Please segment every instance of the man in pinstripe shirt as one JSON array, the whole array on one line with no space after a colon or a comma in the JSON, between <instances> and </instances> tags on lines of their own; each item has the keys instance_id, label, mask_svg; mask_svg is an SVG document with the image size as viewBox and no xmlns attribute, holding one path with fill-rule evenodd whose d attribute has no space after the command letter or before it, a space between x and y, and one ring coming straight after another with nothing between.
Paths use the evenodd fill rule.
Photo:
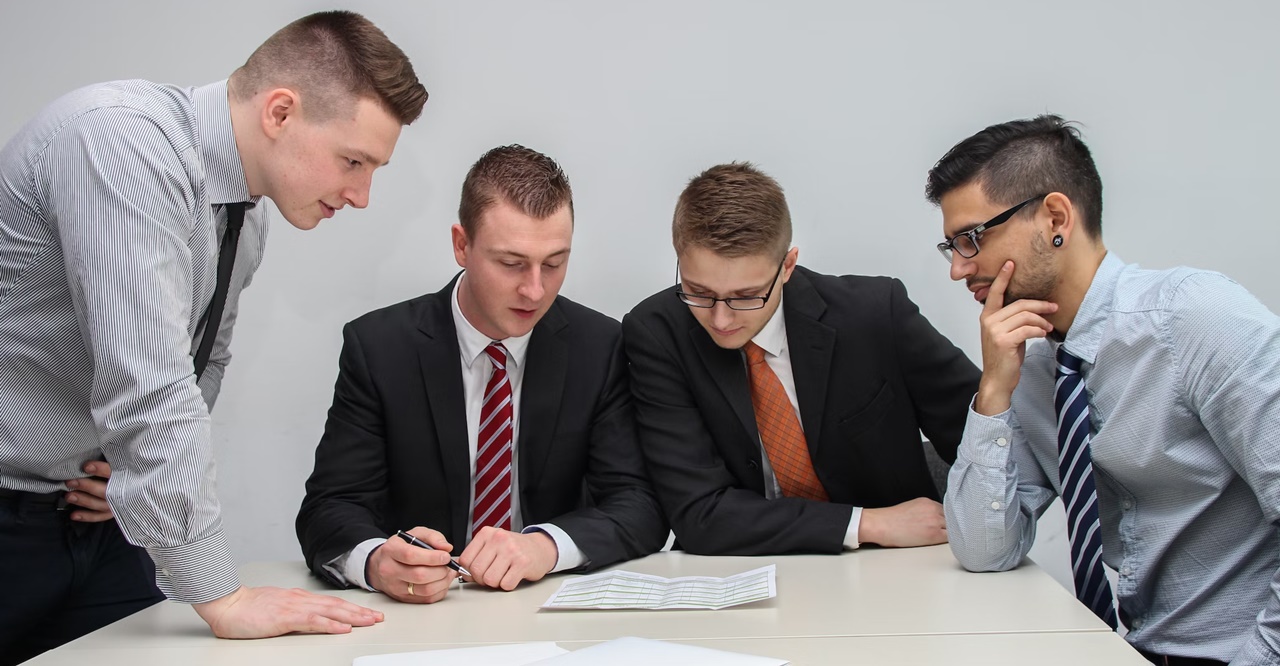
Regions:
<instances>
[{"instance_id":1,"label":"man in pinstripe shirt","mask_svg":"<svg viewBox=\"0 0 1280 666\"><path fill-rule=\"evenodd\" d=\"M1067 507L1075 592L1105 621L1118 617L1129 629L1126 639L1154 663L1176 666L1280 664L1280 454L1280 319L1238 284L1220 274L1195 269L1145 270L1124 263L1102 243L1102 183L1089 151L1074 128L1055 115L994 125L956 145L929 173L928 196L942 208L945 240L939 247L950 261L952 279L963 280L984 307L981 316L983 375L972 405L944 504L952 550L964 567L979 572L1016 568L1034 542L1037 519L1058 496ZM1113 595L1100 561L1119 573Z\"/></svg>"},{"instance_id":2,"label":"man in pinstripe shirt","mask_svg":"<svg viewBox=\"0 0 1280 666\"><path fill-rule=\"evenodd\" d=\"M268 223L259 197L270 197L290 224L308 230L346 206L365 207L373 171L389 160L402 128L419 116L427 95L406 56L371 22L350 12L326 12L299 19L270 37L229 80L198 88L182 88L134 80L90 86L62 97L22 128L0 152L0 570L6 571L6 602L0 605L0 663L15 663L155 602L158 589L171 599L192 604L219 637L264 637L293 631L342 632L382 620L379 613L331 597L241 585L219 521L208 418L223 376L238 298L261 260ZM228 209L248 205L218 330L204 331ZM191 357L205 335L215 335L206 371L196 380Z\"/></svg>"}]
</instances>

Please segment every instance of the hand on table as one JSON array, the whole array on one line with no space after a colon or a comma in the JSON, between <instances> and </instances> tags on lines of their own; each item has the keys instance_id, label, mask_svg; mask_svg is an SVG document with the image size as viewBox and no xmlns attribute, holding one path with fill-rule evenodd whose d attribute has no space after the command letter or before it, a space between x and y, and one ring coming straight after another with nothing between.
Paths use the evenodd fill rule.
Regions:
<instances>
[{"instance_id":1,"label":"hand on table","mask_svg":"<svg viewBox=\"0 0 1280 666\"><path fill-rule=\"evenodd\" d=\"M553 539L546 532L536 531L524 534L484 526L459 556L459 563L471 572L473 581L484 586L511 591L523 580L534 581L541 579L554 568L558 560L558 550Z\"/></svg>"},{"instance_id":2,"label":"hand on table","mask_svg":"<svg viewBox=\"0 0 1280 666\"><path fill-rule=\"evenodd\" d=\"M879 508L864 508L859 525L859 541L889 547L910 547L940 544L948 541L943 506L935 500L921 497L891 507Z\"/></svg>"},{"instance_id":3,"label":"hand on table","mask_svg":"<svg viewBox=\"0 0 1280 666\"><path fill-rule=\"evenodd\" d=\"M316 594L300 589L286 589L271 587L242 587L232 593L210 602L192 605L197 613L206 621L217 637L232 639L266 638L291 633L349 633L354 626L369 626L383 620L383 614L335 597Z\"/></svg>"},{"instance_id":4,"label":"hand on table","mask_svg":"<svg viewBox=\"0 0 1280 666\"><path fill-rule=\"evenodd\" d=\"M410 603L433 603L444 599L453 580L457 574L446 566L450 559L451 545L440 532L423 527L416 527L407 532L436 549L428 550L410 544L393 535L370 554L366 569L370 586L399 601Z\"/></svg>"}]
</instances>

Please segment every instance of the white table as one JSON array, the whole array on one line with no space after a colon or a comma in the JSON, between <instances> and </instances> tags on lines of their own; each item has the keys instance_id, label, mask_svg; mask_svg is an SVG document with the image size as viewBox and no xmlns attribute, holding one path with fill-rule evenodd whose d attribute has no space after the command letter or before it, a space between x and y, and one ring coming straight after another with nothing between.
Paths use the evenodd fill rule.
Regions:
<instances>
[{"instance_id":1,"label":"white table","mask_svg":"<svg viewBox=\"0 0 1280 666\"><path fill-rule=\"evenodd\" d=\"M244 582L322 590L386 612L384 623L337 636L288 636L262 641L215 640L193 611L167 601L73 642L30 663L42 666L85 663L85 650L92 651L92 665L174 663L190 666L219 663L348 664L359 655L495 643L554 641L569 649L628 635L684 642L789 659L798 664L901 663L1020 663L1033 653L1041 663L1144 664L1142 658L1034 563L1000 574L974 574L962 570L945 545L918 549L866 549L837 556L702 557L679 553L661 553L620 565L622 569L665 576L733 574L771 563L777 566L778 598L722 611L538 611L564 577L555 575L506 593L468 585L454 587L445 601L429 606L400 604L382 595L355 590L330 591L299 563L257 563L242 568Z\"/></svg>"}]
</instances>

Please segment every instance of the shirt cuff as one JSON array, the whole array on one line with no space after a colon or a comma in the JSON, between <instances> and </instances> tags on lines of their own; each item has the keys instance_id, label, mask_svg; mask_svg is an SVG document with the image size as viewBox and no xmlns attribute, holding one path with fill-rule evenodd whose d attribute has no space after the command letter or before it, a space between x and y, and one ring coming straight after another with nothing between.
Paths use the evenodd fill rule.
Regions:
<instances>
[{"instance_id":1,"label":"shirt cuff","mask_svg":"<svg viewBox=\"0 0 1280 666\"><path fill-rule=\"evenodd\" d=\"M1011 421L1011 409L992 416L981 415L975 411L971 402L961 443L957 454L974 465L1003 469L1007 466L1010 454L1013 432Z\"/></svg>"},{"instance_id":2,"label":"shirt cuff","mask_svg":"<svg viewBox=\"0 0 1280 666\"><path fill-rule=\"evenodd\" d=\"M521 532L527 534L533 531L542 531L552 538L558 550L557 562L549 573L554 573L578 568L587 563L585 556L566 532L554 525L546 523L525 527Z\"/></svg>"},{"instance_id":3,"label":"shirt cuff","mask_svg":"<svg viewBox=\"0 0 1280 666\"><path fill-rule=\"evenodd\" d=\"M369 591L377 591L369 585L366 574L368 558L375 549L386 542L386 538L372 538L360 543L347 553L340 555L324 565L324 569L340 581L348 585L362 588Z\"/></svg>"},{"instance_id":4,"label":"shirt cuff","mask_svg":"<svg viewBox=\"0 0 1280 666\"><path fill-rule=\"evenodd\" d=\"M856 550L861 546L858 537L863 507L853 507L851 517L843 543L845 550Z\"/></svg>"},{"instance_id":5,"label":"shirt cuff","mask_svg":"<svg viewBox=\"0 0 1280 666\"><path fill-rule=\"evenodd\" d=\"M148 547L148 553L155 564L157 586L168 598L178 602L192 604L210 602L232 593L241 586L236 564L231 554L224 534L220 530L199 541L172 547Z\"/></svg>"}]
</instances>

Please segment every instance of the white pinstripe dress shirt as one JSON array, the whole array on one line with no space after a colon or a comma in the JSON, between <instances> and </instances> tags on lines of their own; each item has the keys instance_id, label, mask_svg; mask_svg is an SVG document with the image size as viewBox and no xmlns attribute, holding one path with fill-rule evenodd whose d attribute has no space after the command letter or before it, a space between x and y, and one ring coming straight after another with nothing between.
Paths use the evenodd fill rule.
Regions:
<instances>
[{"instance_id":1,"label":"white pinstripe dress shirt","mask_svg":"<svg viewBox=\"0 0 1280 666\"><path fill-rule=\"evenodd\" d=\"M197 386L191 361L214 289L219 240L226 224L222 203L251 201L233 133L225 81L199 88L181 88L136 80L98 84L75 91L50 104L0 150L0 487L35 492L65 490L65 480L85 476L80 467L87 461L104 458L114 467L107 495L122 531L131 542L145 547L157 564L157 583L169 598L190 603L213 600L235 590L239 582L222 530L211 455L209 410L217 397L240 294L261 261L267 228L264 209L251 206L246 216L223 320L204 376Z\"/></svg>"}]
</instances>

